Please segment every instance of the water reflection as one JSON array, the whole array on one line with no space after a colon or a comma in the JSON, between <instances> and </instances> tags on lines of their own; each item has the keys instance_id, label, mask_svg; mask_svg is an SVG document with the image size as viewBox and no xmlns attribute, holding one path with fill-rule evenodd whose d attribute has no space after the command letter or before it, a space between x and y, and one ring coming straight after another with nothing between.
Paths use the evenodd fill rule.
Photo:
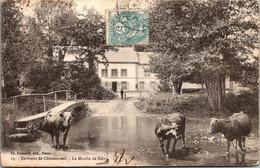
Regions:
<instances>
[{"instance_id":1,"label":"water reflection","mask_svg":"<svg viewBox=\"0 0 260 168\"><path fill-rule=\"evenodd\" d=\"M221 135L216 135L214 142L202 139L206 136L209 136L206 131L209 121L203 120L197 121L187 120L186 125L186 140L187 148L181 148L181 141L178 141L176 146L177 148L176 157L167 159L163 154L159 146L159 142L154 133L154 129L157 122L155 119L139 116L94 116L84 119L72 126L69 134L68 141L69 146L73 148L73 146L82 146L83 150L93 149L92 150L108 152L114 152L120 149L126 149L127 153L135 156L135 158L145 161L153 165L171 165L190 166L192 165L197 166L201 165L216 166L216 165L220 166L243 165L245 158L245 156L238 155L237 157L231 155L229 160L221 155L226 151L226 144L221 143Z\"/></svg>"}]
</instances>

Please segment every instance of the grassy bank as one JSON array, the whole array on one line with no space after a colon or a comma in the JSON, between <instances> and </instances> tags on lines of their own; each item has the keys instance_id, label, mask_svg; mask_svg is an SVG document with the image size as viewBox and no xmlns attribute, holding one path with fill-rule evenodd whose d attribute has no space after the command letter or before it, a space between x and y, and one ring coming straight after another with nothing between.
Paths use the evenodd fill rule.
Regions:
<instances>
[{"instance_id":1,"label":"grassy bank","mask_svg":"<svg viewBox=\"0 0 260 168\"><path fill-rule=\"evenodd\" d=\"M167 115L175 112L179 112L185 115L185 116L194 118L201 117L199 118L208 117L227 117L237 112L243 111L252 117L258 116L258 97L245 93L239 95L229 94L226 95L227 101L225 106L223 110L219 112L215 112L211 111L207 97L205 94L190 94L174 95L170 93L158 93L158 94L142 100L136 103L136 107L146 113L153 114Z\"/></svg>"},{"instance_id":2,"label":"grassy bank","mask_svg":"<svg viewBox=\"0 0 260 168\"><path fill-rule=\"evenodd\" d=\"M2 147L7 147L12 144L11 143L8 139L8 134L9 134L13 133L15 128L15 123L13 122L17 119L16 118L20 117L19 113L17 114L15 110L13 108L11 104L6 104L2 103L1 108L1 124L2 122L1 129L1 143Z\"/></svg>"}]
</instances>

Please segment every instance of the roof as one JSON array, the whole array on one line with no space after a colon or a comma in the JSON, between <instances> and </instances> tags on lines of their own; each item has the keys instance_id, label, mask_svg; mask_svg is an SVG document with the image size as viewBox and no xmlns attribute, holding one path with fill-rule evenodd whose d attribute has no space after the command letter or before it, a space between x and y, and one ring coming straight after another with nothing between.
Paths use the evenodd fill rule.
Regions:
<instances>
[{"instance_id":1,"label":"roof","mask_svg":"<svg viewBox=\"0 0 260 168\"><path fill-rule=\"evenodd\" d=\"M116 63L114 62L120 63L124 62L125 63L137 63L139 62L137 54L133 49L134 48L128 48L120 47L117 52L113 51L107 51L105 55L108 61L109 62L111 62Z\"/></svg>"},{"instance_id":2,"label":"roof","mask_svg":"<svg viewBox=\"0 0 260 168\"><path fill-rule=\"evenodd\" d=\"M137 52L138 57L139 59L139 63L142 64L149 64L149 59L150 61L149 55L153 54L151 53L153 52Z\"/></svg>"},{"instance_id":3,"label":"roof","mask_svg":"<svg viewBox=\"0 0 260 168\"><path fill-rule=\"evenodd\" d=\"M107 59L109 63L134 63L145 64L149 64L149 55L153 54L151 53L153 52L137 52L131 47L117 47L118 51L114 51L110 50L105 53L106 59ZM65 62L69 62L76 61L76 57L78 57L80 53L80 49L85 47L75 46L69 46L71 47L67 47L67 50L65 54L64 61ZM97 56L99 61L102 62L107 61L103 59L102 56ZM55 54L53 55L58 55L57 51L53 53Z\"/></svg>"}]
</instances>

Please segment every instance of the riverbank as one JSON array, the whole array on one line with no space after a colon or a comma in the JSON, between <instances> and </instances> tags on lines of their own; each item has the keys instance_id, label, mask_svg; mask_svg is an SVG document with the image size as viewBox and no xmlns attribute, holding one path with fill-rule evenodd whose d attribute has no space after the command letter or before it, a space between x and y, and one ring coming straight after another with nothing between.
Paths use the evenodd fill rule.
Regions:
<instances>
[{"instance_id":1,"label":"riverbank","mask_svg":"<svg viewBox=\"0 0 260 168\"><path fill-rule=\"evenodd\" d=\"M194 118L210 118L214 117L219 118L226 118L234 113L242 111L247 114L252 118L257 117L257 119L259 115L258 108L258 96L252 95L245 93L239 95L235 95L230 93L226 95L226 103L222 111L217 112L213 112L210 107L206 94L190 94L174 95L170 93L159 93L149 97L141 100L134 105L141 111L146 114L165 115L172 114L170 113L178 112L183 114L187 117Z\"/></svg>"}]
</instances>

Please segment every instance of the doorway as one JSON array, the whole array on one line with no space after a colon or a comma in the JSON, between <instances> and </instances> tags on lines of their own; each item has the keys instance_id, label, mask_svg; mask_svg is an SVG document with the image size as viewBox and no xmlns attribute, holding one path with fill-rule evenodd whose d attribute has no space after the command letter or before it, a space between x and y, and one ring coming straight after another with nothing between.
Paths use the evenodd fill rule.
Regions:
<instances>
[{"instance_id":1,"label":"doorway","mask_svg":"<svg viewBox=\"0 0 260 168\"><path fill-rule=\"evenodd\" d=\"M112 90L115 92L117 92L117 82L112 82Z\"/></svg>"}]
</instances>

